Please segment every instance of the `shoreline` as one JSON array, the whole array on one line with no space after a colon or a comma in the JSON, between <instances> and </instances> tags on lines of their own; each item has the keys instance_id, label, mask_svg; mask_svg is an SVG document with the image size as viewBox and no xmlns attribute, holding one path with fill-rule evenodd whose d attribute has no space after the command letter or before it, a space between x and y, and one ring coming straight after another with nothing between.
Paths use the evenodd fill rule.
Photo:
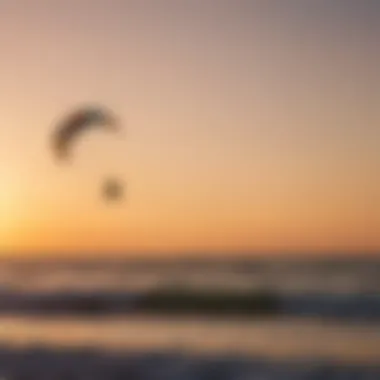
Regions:
<instances>
[{"instance_id":1,"label":"shoreline","mask_svg":"<svg viewBox=\"0 0 380 380\"><path fill-rule=\"evenodd\" d=\"M260 319L254 322L250 321L223 319L171 319L136 316L128 318L77 319L73 317L61 318L40 318L16 317L0 318L0 345L9 344L21 347L37 345L51 348L58 347L97 348L110 352L140 351L153 350L176 352L185 352L191 354L213 354L224 355L231 353L242 356L287 360L328 360L338 363L353 363L369 365L380 362L380 353L378 349L380 342L380 326L319 322L309 319Z\"/></svg>"}]
</instances>

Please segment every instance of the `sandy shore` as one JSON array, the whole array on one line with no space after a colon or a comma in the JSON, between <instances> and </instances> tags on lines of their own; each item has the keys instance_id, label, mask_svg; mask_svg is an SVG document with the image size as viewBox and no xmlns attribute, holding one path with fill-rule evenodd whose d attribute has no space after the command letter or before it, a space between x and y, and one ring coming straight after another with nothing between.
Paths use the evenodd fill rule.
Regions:
<instances>
[{"instance_id":1,"label":"sandy shore","mask_svg":"<svg viewBox=\"0 0 380 380\"><path fill-rule=\"evenodd\" d=\"M53 347L98 347L113 351L134 350L179 350L192 353L234 353L239 355L258 356L283 359L313 359L320 358L345 363L380 363L380 326L349 323L325 322L306 319L266 319L251 321L240 319L177 318L173 319L142 316L135 316L126 318L99 318L85 319L56 317L52 318L11 317L0 319L0 342L17 346L27 346L37 344Z\"/></svg>"}]
</instances>

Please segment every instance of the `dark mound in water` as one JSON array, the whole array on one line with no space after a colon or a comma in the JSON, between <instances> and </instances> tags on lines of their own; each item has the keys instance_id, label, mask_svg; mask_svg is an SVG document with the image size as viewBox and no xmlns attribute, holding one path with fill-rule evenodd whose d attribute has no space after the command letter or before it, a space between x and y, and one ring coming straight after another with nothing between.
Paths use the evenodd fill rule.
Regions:
<instances>
[{"instance_id":1,"label":"dark mound in water","mask_svg":"<svg viewBox=\"0 0 380 380\"><path fill-rule=\"evenodd\" d=\"M271 293L267 292L248 292L244 293L215 291L199 292L188 290L180 290L158 290L147 294L140 298L137 303L137 309L142 311L153 312L168 314L177 314L181 313L186 314L243 315L271 315L280 311L280 303L278 297Z\"/></svg>"}]
</instances>

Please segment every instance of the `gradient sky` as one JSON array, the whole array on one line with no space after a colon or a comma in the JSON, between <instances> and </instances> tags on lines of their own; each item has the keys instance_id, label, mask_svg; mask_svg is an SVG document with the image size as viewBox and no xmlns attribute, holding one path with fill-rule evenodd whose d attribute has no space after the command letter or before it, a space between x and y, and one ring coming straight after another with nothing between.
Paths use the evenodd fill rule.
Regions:
<instances>
[{"instance_id":1,"label":"gradient sky","mask_svg":"<svg viewBox=\"0 0 380 380\"><path fill-rule=\"evenodd\" d=\"M165 252L272 251L376 250L380 248L380 2L376 0L276 0L0 0L0 87L1 91L0 114L0 248L4 251L74 251L109 250ZM86 102L106 104L124 120L126 133L123 139L111 134L91 133L77 144L72 166L57 167L49 149L49 136L57 119L73 107ZM127 202L111 207L101 202L99 191L100 182L107 174L118 175L128 183Z\"/></svg>"}]
</instances>

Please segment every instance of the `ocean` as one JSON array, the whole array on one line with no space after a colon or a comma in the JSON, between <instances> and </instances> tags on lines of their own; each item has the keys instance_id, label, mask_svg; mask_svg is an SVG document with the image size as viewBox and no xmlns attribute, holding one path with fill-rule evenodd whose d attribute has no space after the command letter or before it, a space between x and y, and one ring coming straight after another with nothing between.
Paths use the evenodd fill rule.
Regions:
<instances>
[{"instance_id":1,"label":"ocean","mask_svg":"<svg viewBox=\"0 0 380 380\"><path fill-rule=\"evenodd\" d=\"M276 259L269 260L258 259L154 260L67 260L3 261L0 265L0 376L5 379L127 379L380 379L380 259L361 258L339 259ZM229 294L228 300L212 313L201 303L195 303L194 309L167 312L166 307L141 309L141 299L150 294L157 294L158 289L163 294L168 291L185 291L199 297L203 294ZM269 295L275 306L262 313L259 308L245 308L242 301L234 307L233 299L242 294ZM231 303L231 309L242 307L240 313L227 313L226 303Z\"/></svg>"}]
</instances>

